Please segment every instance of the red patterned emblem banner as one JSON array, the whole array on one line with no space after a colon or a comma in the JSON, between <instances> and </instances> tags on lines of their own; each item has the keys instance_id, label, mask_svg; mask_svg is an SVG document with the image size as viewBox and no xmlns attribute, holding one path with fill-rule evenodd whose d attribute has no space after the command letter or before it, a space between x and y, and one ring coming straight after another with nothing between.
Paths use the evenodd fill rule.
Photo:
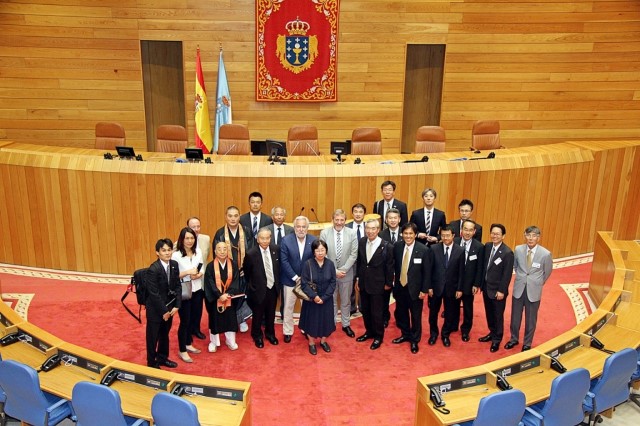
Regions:
<instances>
[{"instance_id":1,"label":"red patterned emblem banner","mask_svg":"<svg viewBox=\"0 0 640 426\"><path fill-rule=\"evenodd\" d=\"M285 101L324 102L337 100L337 49L339 0L256 0L256 64L257 70L256 97L257 101Z\"/></svg>"}]
</instances>

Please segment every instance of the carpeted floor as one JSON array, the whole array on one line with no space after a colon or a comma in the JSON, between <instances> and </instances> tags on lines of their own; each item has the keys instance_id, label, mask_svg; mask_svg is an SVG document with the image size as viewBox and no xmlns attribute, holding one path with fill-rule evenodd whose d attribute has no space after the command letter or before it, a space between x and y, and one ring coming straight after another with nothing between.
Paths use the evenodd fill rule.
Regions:
<instances>
[{"instance_id":1,"label":"carpeted floor","mask_svg":"<svg viewBox=\"0 0 640 426\"><path fill-rule=\"evenodd\" d=\"M253 423L257 425L274 425L285 421L306 425L408 425L414 422L416 377L485 363L511 353L501 348L496 354L489 353L489 345L476 340L487 332L481 296L477 297L474 305L475 311L471 342L463 343L458 332L453 334L451 348L445 348L440 341L434 346L427 346L428 327L426 308L423 320L423 340L418 354L411 355L408 344L392 345L391 340L400 335L392 319L380 350L370 351L369 343L357 343L339 330L329 338L333 352L326 354L321 349L316 357L309 355L305 339L297 331L290 345L282 341L281 326L276 327L280 344L274 347L265 341L265 349L256 349L248 333L238 335L239 350L232 352L224 345L214 354L206 352L207 342L198 340L193 344L204 352L193 356L194 364L179 363L178 372L248 381L252 383L252 401ZM129 278L121 277L56 272L0 265L3 299L30 321L62 339L119 359L145 364L144 325L139 324L125 311L119 301ZM583 256L554 263L555 269L544 291L534 345L545 341L573 327L577 320L590 312L589 306L584 304L583 290L590 276L590 257ZM177 361L177 317L171 335L171 357ZM364 331L362 318L352 320L352 327L358 336ZM508 337L510 301L505 316L505 344ZM206 329L206 312L202 329Z\"/></svg>"}]
</instances>

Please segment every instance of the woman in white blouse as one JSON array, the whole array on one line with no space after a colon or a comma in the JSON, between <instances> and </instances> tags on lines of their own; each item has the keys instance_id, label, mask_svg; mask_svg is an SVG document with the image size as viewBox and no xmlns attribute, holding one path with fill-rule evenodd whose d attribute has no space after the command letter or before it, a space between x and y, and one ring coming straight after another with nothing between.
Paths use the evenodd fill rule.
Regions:
<instances>
[{"instance_id":1,"label":"woman in white blouse","mask_svg":"<svg viewBox=\"0 0 640 426\"><path fill-rule=\"evenodd\" d=\"M203 262L201 250L197 246L197 237L195 232L189 227L185 227L181 231L178 239L176 251L172 254L172 259L178 262L183 291L182 303L178 313L180 317L180 324L178 329L179 357L185 362L189 363L194 362L188 353L200 353L201 351L192 345L192 337L189 329L191 310L191 292L202 290Z\"/></svg>"}]
</instances>

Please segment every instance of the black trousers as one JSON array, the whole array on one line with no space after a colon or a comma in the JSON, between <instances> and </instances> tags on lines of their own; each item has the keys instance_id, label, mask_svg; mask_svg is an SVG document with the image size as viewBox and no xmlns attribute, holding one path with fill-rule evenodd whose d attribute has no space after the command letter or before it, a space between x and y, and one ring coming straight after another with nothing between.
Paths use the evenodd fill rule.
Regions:
<instances>
[{"instance_id":1,"label":"black trousers","mask_svg":"<svg viewBox=\"0 0 640 426\"><path fill-rule=\"evenodd\" d=\"M389 309L391 295L392 293L392 289L387 290L385 289L384 293L385 303L384 301L383 316L383 320L388 323L389 322L391 317L390 312L390 307Z\"/></svg>"},{"instance_id":2,"label":"black trousers","mask_svg":"<svg viewBox=\"0 0 640 426\"><path fill-rule=\"evenodd\" d=\"M465 334L469 334L472 328L473 322L473 312L474 296L473 294L465 295L463 294L459 301L462 302L463 318L462 323L460 327L461 333ZM458 325L460 322L460 310L458 305L457 316L455 320L455 324Z\"/></svg>"},{"instance_id":3,"label":"black trousers","mask_svg":"<svg viewBox=\"0 0 640 426\"><path fill-rule=\"evenodd\" d=\"M366 333L375 339L383 341L384 333L383 314L385 297L384 292L379 294L371 294L362 289L361 289L360 294L362 314L365 325Z\"/></svg>"},{"instance_id":4,"label":"black trousers","mask_svg":"<svg viewBox=\"0 0 640 426\"><path fill-rule=\"evenodd\" d=\"M443 295L435 295L428 297L429 318L430 334L430 338L437 338L439 334L439 329L438 322L443 299Z\"/></svg>"},{"instance_id":5,"label":"black trousers","mask_svg":"<svg viewBox=\"0 0 640 426\"><path fill-rule=\"evenodd\" d=\"M394 315L397 327L401 330L402 336L406 338L412 343L419 343L421 339L422 329L422 321L423 299L412 300L409 293L408 286L400 287L395 290L396 307L394 313Z\"/></svg>"},{"instance_id":6,"label":"black trousers","mask_svg":"<svg viewBox=\"0 0 640 426\"><path fill-rule=\"evenodd\" d=\"M162 317L149 319L147 316L146 333L147 365L152 366L157 363L168 359L169 351L169 334L172 324L173 317L171 317L165 322Z\"/></svg>"},{"instance_id":7,"label":"black trousers","mask_svg":"<svg viewBox=\"0 0 640 426\"><path fill-rule=\"evenodd\" d=\"M181 306L178 312L180 318L180 322L177 333L180 352L186 352L186 346L192 344L192 336L190 332L190 328L192 311L192 305L193 299L189 299L187 300L182 300Z\"/></svg>"},{"instance_id":8,"label":"black trousers","mask_svg":"<svg viewBox=\"0 0 640 426\"><path fill-rule=\"evenodd\" d=\"M194 335L200 331L200 327L201 323L203 310L204 290L201 289L192 293L191 306L191 315L189 323L189 334Z\"/></svg>"},{"instance_id":9,"label":"black trousers","mask_svg":"<svg viewBox=\"0 0 640 426\"><path fill-rule=\"evenodd\" d=\"M450 333L455 332L458 328L459 321L460 315L460 299L456 299L454 295L450 296L446 295L443 297L444 309L444 324L442 328L442 337L449 337Z\"/></svg>"},{"instance_id":10,"label":"black trousers","mask_svg":"<svg viewBox=\"0 0 640 426\"><path fill-rule=\"evenodd\" d=\"M504 328L504 313L506 305L506 297L501 300L488 298L486 290L483 294L483 298L485 309L487 324L491 334L493 344L500 344L503 338Z\"/></svg>"},{"instance_id":11,"label":"black trousers","mask_svg":"<svg viewBox=\"0 0 640 426\"><path fill-rule=\"evenodd\" d=\"M275 315L278 296L278 291L275 285L271 289L267 289L262 303L257 303L250 298L248 300L249 306L253 312L251 327L251 335L254 340L263 337L262 330L262 323L264 322L265 329L264 332L267 337L275 337L275 329L274 325L275 321Z\"/></svg>"}]
</instances>

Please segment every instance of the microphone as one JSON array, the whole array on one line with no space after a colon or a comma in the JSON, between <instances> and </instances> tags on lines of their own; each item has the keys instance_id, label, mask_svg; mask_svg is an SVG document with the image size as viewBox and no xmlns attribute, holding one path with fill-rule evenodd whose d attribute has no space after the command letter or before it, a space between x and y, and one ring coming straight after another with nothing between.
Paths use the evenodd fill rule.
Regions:
<instances>
[{"instance_id":1,"label":"microphone","mask_svg":"<svg viewBox=\"0 0 640 426\"><path fill-rule=\"evenodd\" d=\"M300 144L301 142L302 141L297 141L292 150L290 153L288 153L289 156L293 155L296 150Z\"/></svg>"},{"instance_id":2,"label":"microphone","mask_svg":"<svg viewBox=\"0 0 640 426\"><path fill-rule=\"evenodd\" d=\"M314 148L313 148L309 142L306 142L307 147L315 154L313 155L319 156L319 153L316 152ZM312 210L313 212L313 209Z\"/></svg>"},{"instance_id":3,"label":"microphone","mask_svg":"<svg viewBox=\"0 0 640 426\"><path fill-rule=\"evenodd\" d=\"M317 221L312 223L319 223L319 220L317 215L313 207L310 209L313 214L314 214L316 220Z\"/></svg>"},{"instance_id":4,"label":"microphone","mask_svg":"<svg viewBox=\"0 0 640 426\"><path fill-rule=\"evenodd\" d=\"M233 144L229 147L229 149L222 155L225 156L231 151L235 149L236 145L235 143Z\"/></svg>"},{"instance_id":5,"label":"microphone","mask_svg":"<svg viewBox=\"0 0 640 426\"><path fill-rule=\"evenodd\" d=\"M300 210L298 216L301 216L303 212L305 209L304 205Z\"/></svg>"}]
</instances>

